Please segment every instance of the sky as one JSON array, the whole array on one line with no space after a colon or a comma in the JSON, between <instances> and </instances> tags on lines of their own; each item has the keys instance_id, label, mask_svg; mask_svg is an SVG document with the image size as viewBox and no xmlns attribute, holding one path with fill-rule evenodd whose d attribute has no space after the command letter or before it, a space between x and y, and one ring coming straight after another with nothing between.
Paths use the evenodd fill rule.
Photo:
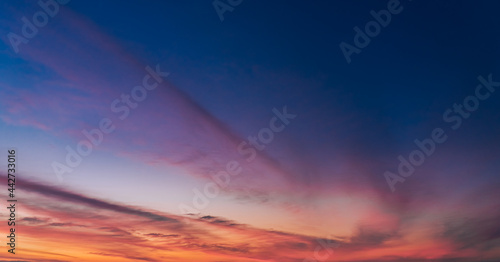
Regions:
<instances>
[{"instance_id":1,"label":"sky","mask_svg":"<svg viewBox=\"0 0 500 262\"><path fill-rule=\"evenodd\" d=\"M500 261L500 32L499 3L492 1L355 0L351 1L254 1L240 0L184 1L9 0L0 2L0 176L0 192L4 206L0 215L2 234L9 235L15 228L14 244L4 246L0 261L170 261L245 262L268 261L291 262L336 261ZM15 155L15 195L10 191L8 155ZM8 222L15 215L15 226ZM7 209L15 202L15 211Z\"/></svg>"}]
</instances>

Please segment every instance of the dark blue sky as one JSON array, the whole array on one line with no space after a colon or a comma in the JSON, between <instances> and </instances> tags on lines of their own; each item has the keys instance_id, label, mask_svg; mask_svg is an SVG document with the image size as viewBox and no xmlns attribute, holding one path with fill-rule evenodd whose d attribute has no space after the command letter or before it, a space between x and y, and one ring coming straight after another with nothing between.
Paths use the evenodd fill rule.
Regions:
<instances>
[{"instance_id":1,"label":"dark blue sky","mask_svg":"<svg viewBox=\"0 0 500 262\"><path fill-rule=\"evenodd\" d=\"M348 64L339 46L342 41L353 45L354 27L364 28L365 24L373 19L369 11L387 9L387 1L317 1L310 3L299 1L276 1L265 3L245 1L232 12L224 13L225 20L221 23L211 3L191 2L149 1L143 4L127 1L119 4L111 1L72 1L69 5L74 15L78 14L95 24L108 36L116 40L121 46L117 52L131 54L144 63L163 62L173 73L171 81L204 108L244 136L260 126L259 119L276 105L288 105L303 116L303 125L296 128L299 136L301 132L320 138L307 143L312 147L340 148L346 152L370 156L390 157L410 149L414 138L427 136L432 129L443 124L442 114L446 109L474 92L478 76L493 73L493 80L498 69L499 19L493 1L401 1L402 11L398 14L393 14L390 22L360 53L351 55L352 62ZM480 104L480 108L456 135L458 139L484 144L498 140L500 102L494 97ZM37 5L11 7L4 3L5 10L14 9L9 21L14 29L21 14L30 14L38 9ZM10 55L6 44L3 62L7 75L9 64L23 63ZM71 33L61 25L53 25L64 33ZM92 67L96 74L107 68ZM42 38L36 38L30 42L42 42ZM20 67L11 67L15 72Z\"/></svg>"}]
</instances>

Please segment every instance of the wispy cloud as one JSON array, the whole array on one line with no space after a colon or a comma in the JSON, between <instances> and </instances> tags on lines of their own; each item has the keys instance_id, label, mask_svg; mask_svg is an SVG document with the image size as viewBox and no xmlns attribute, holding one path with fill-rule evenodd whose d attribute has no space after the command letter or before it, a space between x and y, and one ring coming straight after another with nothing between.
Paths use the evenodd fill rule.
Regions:
<instances>
[{"instance_id":1,"label":"wispy cloud","mask_svg":"<svg viewBox=\"0 0 500 262\"><path fill-rule=\"evenodd\" d=\"M187 225L182 217L162 212L154 211L93 198L63 189L21 179L19 189L23 197L19 200L24 203L23 216L18 227L22 228L23 248L34 250L44 247L59 251L53 254L33 254L20 252L20 259L44 258L48 259L63 256L85 257L89 261L105 261L114 257L120 257L126 260L165 261L191 261L199 256L206 256L219 261L229 260L236 261L299 261L311 255L321 242L341 244L334 249L334 255L328 261L362 261L363 256L397 260L403 259L389 256L395 250L406 250L408 262L411 258L425 260L424 253L430 261L453 251L456 257L466 259L468 254L482 254L486 259L498 250L498 241L500 236L494 222L497 217L487 221L471 220L451 222L443 227L426 228L431 234L439 236L433 239L435 246L446 249L444 253L437 250L432 253L424 243L406 241L418 230L418 220L407 218L405 223L395 230L385 230L380 227L360 224L357 231L346 237L338 236L333 239L319 239L309 236L270 230L264 230L212 215L188 218L191 222Z\"/></svg>"}]
</instances>

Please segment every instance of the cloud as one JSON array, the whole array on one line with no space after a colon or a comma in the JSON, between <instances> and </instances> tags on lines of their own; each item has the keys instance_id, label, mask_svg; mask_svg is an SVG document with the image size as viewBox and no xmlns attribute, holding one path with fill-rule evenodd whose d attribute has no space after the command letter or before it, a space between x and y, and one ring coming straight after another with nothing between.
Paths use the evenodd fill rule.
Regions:
<instances>
[{"instance_id":1,"label":"cloud","mask_svg":"<svg viewBox=\"0 0 500 262\"><path fill-rule=\"evenodd\" d=\"M2 92L0 99L6 110L11 110L10 114L0 116L8 124L30 126L61 138L71 139L76 142L83 139L82 130L97 127L99 120L105 117L111 118L117 126L118 131L107 137L105 143L94 149L107 151L122 157L139 159L146 163L167 165L183 168L191 175L208 179L213 172L224 170L227 161L244 158L236 154L238 145L245 139L230 126L204 107L175 85L166 81L149 95L148 99L144 102L123 122L110 109L111 102L126 93L141 82L146 64L141 59L126 52L119 41L106 34L89 19L71 10L71 6L65 6L57 16L58 27L48 26L44 28L44 32L37 35L36 41L25 45L19 55L28 63L25 70L16 70L15 79L25 79L26 83L21 84L14 82L0 84L8 86L17 86ZM257 188L262 186L258 178L267 179L266 190L289 190L286 185L290 179L290 170L285 170L281 164L265 151L261 151L251 165L246 166L240 179L235 178L229 186L239 190L238 185L245 185ZM18 101L10 101L1 97L16 97ZM154 127L145 132L144 127Z\"/></svg>"},{"instance_id":2,"label":"cloud","mask_svg":"<svg viewBox=\"0 0 500 262\"><path fill-rule=\"evenodd\" d=\"M205 216L201 218L189 218L192 223L186 224L178 216L152 211L144 211L136 208L97 199L31 181L19 180L23 186L18 189L23 197L23 212L30 215L24 217L23 235L26 239L24 243L26 248L44 248L51 249L57 246L61 250L61 255L82 256L84 251L94 257L87 261L106 261L103 257L120 256L127 261L137 259L149 261L193 261L181 259L187 254L208 256L217 259L241 260L239 261L267 258L278 258L284 255L281 250L300 248L303 252L312 247L314 239L310 237L280 232L257 229L216 216ZM38 255L38 256L55 258L55 254ZM279 252L275 249L277 245L281 247ZM290 256L298 255L293 251ZM290 243L282 246L278 243Z\"/></svg>"},{"instance_id":3,"label":"cloud","mask_svg":"<svg viewBox=\"0 0 500 262\"><path fill-rule=\"evenodd\" d=\"M167 235L159 233L148 233L150 234L145 234L145 236L160 237L178 237L181 235L177 234L169 234Z\"/></svg>"},{"instance_id":4,"label":"cloud","mask_svg":"<svg viewBox=\"0 0 500 262\"><path fill-rule=\"evenodd\" d=\"M61 227L75 226L78 227L87 227L83 225L77 225L73 223L51 223L49 224L48 225L48 226Z\"/></svg>"},{"instance_id":5,"label":"cloud","mask_svg":"<svg viewBox=\"0 0 500 262\"><path fill-rule=\"evenodd\" d=\"M49 186L27 181L22 181L23 189L26 190L47 196L58 198L62 198L67 201L71 202L75 202L85 204L97 208L109 210L126 214L139 216L158 221L163 221L173 223L178 223L178 220L173 218L168 217L137 209L129 207L114 204L100 200L87 197L62 190L55 187Z\"/></svg>"},{"instance_id":6,"label":"cloud","mask_svg":"<svg viewBox=\"0 0 500 262\"><path fill-rule=\"evenodd\" d=\"M397 261L411 260L432 261L432 257L446 259L451 258L445 254L453 253L458 260L466 261L470 255L482 253L485 259L494 257L499 245L498 220L497 212L492 212L490 218L480 219L451 220L443 226L439 227L439 219L426 221L418 217L402 219L396 227L384 228L383 224L391 222L387 218L371 214L372 221L360 221L356 231L349 236L333 236L326 238L317 238L300 234L271 230L263 230L214 215L188 218L191 222L187 224L178 216L151 210L147 211L134 207L93 198L80 194L30 181L20 180L22 187L18 188L23 198L23 227L24 244L27 249L42 248L50 249L59 246L60 254L77 257L90 255L87 261L106 261L106 257L122 257L126 262L140 259L148 261L192 261L193 257L201 256L217 261L244 261L261 260L300 261L313 255L315 250L327 245L335 252L326 261L366 261L358 254L365 254L373 260L382 259ZM437 225L422 231L432 233L430 244L414 244L406 238L430 225ZM403 249L407 251L407 257L393 256ZM37 256L56 258L56 255L47 254ZM27 259L31 256L27 255L19 259ZM38 239L34 243L30 239Z\"/></svg>"},{"instance_id":7,"label":"cloud","mask_svg":"<svg viewBox=\"0 0 500 262\"><path fill-rule=\"evenodd\" d=\"M19 221L23 221L35 224L42 223L46 222L46 220L43 220L36 217L27 217L23 218Z\"/></svg>"}]
</instances>

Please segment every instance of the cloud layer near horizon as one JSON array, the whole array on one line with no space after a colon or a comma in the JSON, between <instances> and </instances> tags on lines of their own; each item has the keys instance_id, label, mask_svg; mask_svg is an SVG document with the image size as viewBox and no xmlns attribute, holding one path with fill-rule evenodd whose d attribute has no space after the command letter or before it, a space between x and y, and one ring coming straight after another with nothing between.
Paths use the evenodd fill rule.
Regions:
<instances>
[{"instance_id":1,"label":"cloud layer near horizon","mask_svg":"<svg viewBox=\"0 0 500 262\"><path fill-rule=\"evenodd\" d=\"M427 261L456 259L452 261L471 261L480 257L484 259L498 254L500 239L498 224L499 215L477 217L472 214L468 217L450 217L440 224L426 223L433 222L431 212L425 220L408 217L400 220L401 227L385 230L381 226L384 222L376 225L372 219L371 223L359 224L359 229L350 236L331 236L327 239L270 230L263 230L215 216L184 217L97 199L58 188L20 179L16 193L19 197L18 234L19 245L16 257L30 261L73 261L77 260L94 261L191 261L203 258L203 261L303 261L314 256L323 257L327 261L360 261L372 259L382 259L390 261ZM402 256L389 255L397 250ZM417 227L421 233L413 232ZM2 254L3 259L11 256ZM497 196L498 192L490 192Z\"/></svg>"}]
</instances>

